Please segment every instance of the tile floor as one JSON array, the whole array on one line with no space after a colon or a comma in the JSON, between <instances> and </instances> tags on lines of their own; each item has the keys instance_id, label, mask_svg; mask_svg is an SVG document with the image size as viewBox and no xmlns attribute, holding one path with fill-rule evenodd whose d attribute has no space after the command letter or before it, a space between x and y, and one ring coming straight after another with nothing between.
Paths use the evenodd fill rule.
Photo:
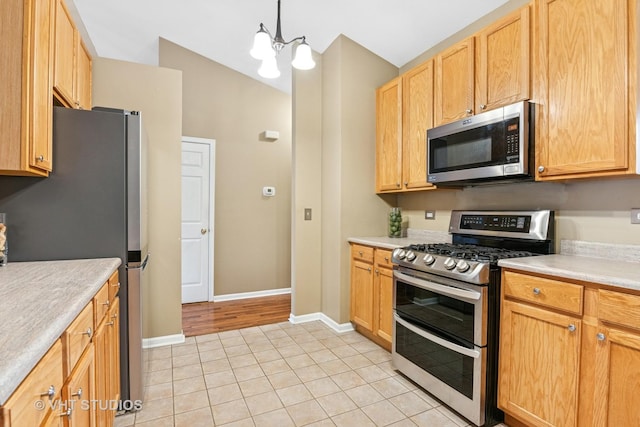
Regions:
<instances>
[{"instance_id":1,"label":"tile floor","mask_svg":"<svg viewBox=\"0 0 640 427\"><path fill-rule=\"evenodd\" d=\"M116 417L115 427L134 426L172 427L223 426L396 426L459 427L470 425L395 371L391 365L389 353L356 332L338 334L320 321L294 325L287 322L188 338L184 344L149 349L150 373L142 411Z\"/></svg>"}]
</instances>

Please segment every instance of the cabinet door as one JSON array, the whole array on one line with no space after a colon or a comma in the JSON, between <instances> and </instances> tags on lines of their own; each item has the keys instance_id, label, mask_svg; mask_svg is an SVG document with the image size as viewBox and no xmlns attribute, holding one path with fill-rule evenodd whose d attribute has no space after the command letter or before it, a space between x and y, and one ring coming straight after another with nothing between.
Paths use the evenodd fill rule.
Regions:
<instances>
[{"instance_id":1,"label":"cabinet door","mask_svg":"<svg viewBox=\"0 0 640 427\"><path fill-rule=\"evenodd\" d=\"M613 328L601 328L601 336L597 342L595 398L596 412L594 425L613 427L634 427L640 425L640 407L638 399L640 392L640 333L634 333Z\"/></svg>"},{"instance_id":2,"label":"cabinet door","mask_svg":"<svg viewBox=\"0 0 640 427\"><path fill-rule=\"evenodd\" d=\"M109 399L116 401L120 399L120 353L119 349L120 345L119 328L120 319L119 314L119 297L116 297L113 302L109 311L107 324L108 328L107 350L108 354L109 374ZM115 411L112 415L115 416Z\"/></svg>"},{"instance_id":3,"label":"cabinet door","mask_svg":"<svg viewBox=\"0 0 640 427\"><path fill-rule=\"evenodd\" d=\"M506 105L530 98L530 22L529 18L530 14L529 6L526 6L491 25L482 30L477 36L478 64L476 75L476 113Z\"/></svg>"},{"instance_id":4,"label":"cabinet door","mask_svg":"<svg viewBox=\"0 0 640 427\"><path fill-rule=\"evenodd\" d=\"M376 95L376 192L401 190L402 174L402 89L401 78L399 77L377 89Z\"/></svg>"},{"instance_id":5,"label":"cabinet door","mask_svg":"<svg viewBox=\"0 0 640 427\"><path fill-rule=\"evenodd\" d=\"M352 260L351 271L351 321L373 333L373 318L374 300L373 277L372 264L366 263L356 260Z\"/></svg>"},{"instance_id":6,"label":"cabinet door","mask_svg":"<svg viewBox=\"0 0 640 427\"><path fill-rule=\"evenodd\" d=\"M89 110L92 108L92 92L92 61L91 56L80 37L78 37L77 44L76 90L76 100L78 103L77 107L82 109Z\"/></svg>"},{"instance_id":7,"label":"cabinet door","mask_svg":"<svg viewBox=\"0 0 640 427\"><path fill-rule=\"evenodd\" d=\"M95 364L95 399L99 402L107 402L109 398L109 355L107 346L108 344L108 329L107 322L103 322L98 328L94 336ZM97 407L95 416L97 425L102 426L110 425L108 421L110 419L108 411L104 410L104 403Z\"/></svg>"},{"instance_id":8,"label":"cabinet door","mask_svg":"<svg viewBox=\"0 0 640 427\"><path fill-rule=\"evenodd\" d=\"M434 186L426 181L427 171L427 148L426 130L433 127L433 60L429 60L418 67L407 72L402 78L402 91L403 99L402 114L403 122L402 126L403 136L402 158L403 164L403 181L405 189L428 188L434 188Z\"/></svg>"},{"instance_id":9,"label":"cabinet door","mask_svg":"<svg viewBox=\"0 0 640 427\"><path fill-rule=\"evenodd\" d=\"M536 163L538 179L557 179L620 174L626 172L630 164L629 153L631 113L635 115L635 106L629 110L629 89L637 85L629 79L635 72L629 66L635 62L635 51L629 45L631 22L636 18L635 2L624 0L538 0L537 21L539 48L535 76L536 117Z\"/></svg>"},{"instance_id":10,"label":"cabinet door","mask_svg":"<svg viewBox=\"0 0 640 427\"><path fill-rule=\"evenodd\" d=\"M455 45L435 57L435 127L473 114L474 102L474 38L471 37Z\"/></svg>"},{"instance_id":11,"label":"cabinet door","mask_svg":"<svg viewBox=\"0 0 640 427\"><path fill-rule=\"evenodd\" d=\"M95 393L94 348L92 344L87 349L76 365L63 390L63 400L71 411L67 417L68 421L66 425L70 427L91 426L95 425L95 414L94 407Z\"/></svg>"},{"instance_id":12,"label":"cabinet door","mask_svg":"<svg viewBox=\"0 0 640 427\"><path fill-rule=\"evenodd\" d=\"M393 273L392 269L376 266L375 274L376 272L374 291L376 298L376 311L375 334L387 341L390 345L392 341L393 309Z\"/></svg>"},{"instance_id":13,"label":"cabinet door","mask_svg":"<svg viewBox=\"0 0 640 427\"><path fill-rule=\"evenodd\" d=\"M30 150L29 162L30 166L48 171L52 171L52 87L53 63L52 59L53 47L53 22L54 0L31 0L31 35L33 46L31 66L29 70L28 83L31 90L27 117L30 139Z\"/></svg>"},{"instance_id":14,"label":"cabinet door","mask_svg":"<svg viewBox=\"0 0 640 427\"><path fill-rule=\"evenodd\" d=\"M532 426L575 426L577 418L578 383L580 362L580 345L581 319L510 301L503 301L501 318L498 402L500 408Z\"/></svg>"},{"instance_id":15,"label":"cabinet door","mask_svg":"<svg viewBox=\"0 0 640 427\"><path fill-rule=\"evenodd\" d=\"M55 21L55 41L54 64L54 89L63 99L65 105L75 107L75 68L76 64L75 57L76 40L77 34L75 26L71 17L63 0L56 0Z\"/></svg>"}]
</instances>

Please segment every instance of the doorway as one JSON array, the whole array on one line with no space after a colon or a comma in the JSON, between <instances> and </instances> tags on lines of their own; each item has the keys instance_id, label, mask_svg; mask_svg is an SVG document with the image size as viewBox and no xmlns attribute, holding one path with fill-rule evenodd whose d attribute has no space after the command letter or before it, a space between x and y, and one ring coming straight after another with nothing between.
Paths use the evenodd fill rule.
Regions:
<instances>
[{"instance_id":1,"label":"doorway","mask_svg":"<svg viewBox=\"0 0 640 427\"><path fill-rule=\"evenodd\" d=\"M182 137L182 202L181 237L182 267L181 271L182 303L213 301L214 289L213 277L214 241L215 145L215 140L191 137Z\"/></svg>"}]
</instances>

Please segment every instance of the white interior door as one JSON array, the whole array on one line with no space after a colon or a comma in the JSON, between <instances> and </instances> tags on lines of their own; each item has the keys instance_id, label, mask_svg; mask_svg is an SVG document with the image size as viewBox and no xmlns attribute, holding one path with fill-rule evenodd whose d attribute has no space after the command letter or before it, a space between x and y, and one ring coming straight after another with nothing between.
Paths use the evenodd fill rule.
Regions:
<instances>
[{"instance_id":1,"label":"white interior door","mask_svg":"<svg viewBox=\"0 0 640 427\"><path fill-rule=\"evenodd\" d=\"M182 229L181 233L182 251L182 303L209 301L213 300L213 195L214 157L215 141L198 138L183 137L182 144Z\"/></svg>"}]
</instances>

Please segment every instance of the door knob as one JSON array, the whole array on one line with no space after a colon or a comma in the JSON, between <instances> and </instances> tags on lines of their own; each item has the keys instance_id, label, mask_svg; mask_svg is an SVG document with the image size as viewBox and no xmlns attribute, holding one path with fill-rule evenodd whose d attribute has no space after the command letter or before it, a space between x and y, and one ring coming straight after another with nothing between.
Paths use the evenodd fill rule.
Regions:
<instances>
[{"instance_id":1,"label":"door knob","mask_svg":"<svg viewBox=\"0 0 640 427\"><path fill-rule=\"evenodd\" d=\"M206 228L202 228L201 230L201 234L203 235L207 233L207 229Z\"/></svg>"}]
</instances>

